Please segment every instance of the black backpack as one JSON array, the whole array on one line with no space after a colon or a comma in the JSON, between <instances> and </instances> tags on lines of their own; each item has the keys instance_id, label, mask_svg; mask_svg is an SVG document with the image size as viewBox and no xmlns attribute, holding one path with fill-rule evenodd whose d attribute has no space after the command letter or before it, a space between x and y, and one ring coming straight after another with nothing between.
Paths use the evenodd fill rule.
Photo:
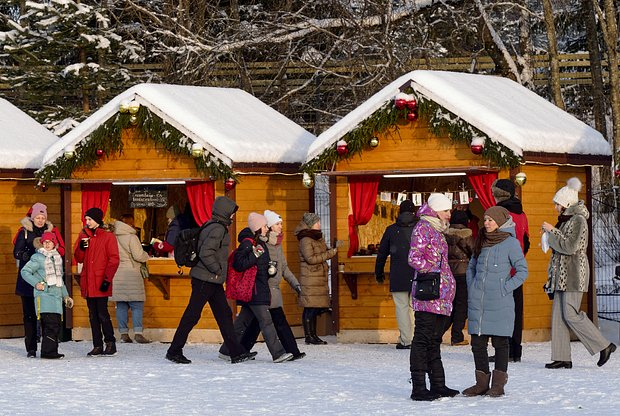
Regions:
<instances>
[{"instance_id":1,"label":"black backpack","mask_svg":"<svg viewBox=\"0 0 620 416\"><path fill-rule=\"evenodd\" d=\"M175 240L174 249L174 257L175 261L179 267L183 266L190 267L196 266L200 260L199 253L200 248L198 244L200 234L202 231L211 222L207 222L200 227L185 229L180 231Z\"/></svg>"}]
</instances>

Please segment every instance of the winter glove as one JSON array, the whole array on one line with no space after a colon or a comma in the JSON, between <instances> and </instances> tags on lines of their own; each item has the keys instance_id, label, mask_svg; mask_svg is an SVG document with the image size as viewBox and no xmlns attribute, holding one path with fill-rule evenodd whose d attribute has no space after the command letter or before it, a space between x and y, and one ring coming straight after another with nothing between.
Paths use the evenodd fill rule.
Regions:
<instances>
[{"instance_id":1,"label":"winter glove","mask_svg":"<svg viewBox=\"0 0 620 416\"><path fill-rule=\"evenodd\" d=\"M253 246L253 253L258 259L264 252L264 248L260 245L255 245L257 246Z\"/></svg>"},{"instance_id":2,"label":"winter glove","mask_svg":"<svg viewBox=\"0 0 620 416\"><path fill-rule=\"evenodd\" d=\"M101 285L99 289L102 292L107 292L110 286L110 282L105 280L101 283Z\"/></svg>"},{"instance_id":3,"label":"winter glove","mask_svg":"<svg viewBox=\"0 0 620 416\"><path fill-rule=\"evenodd\" d=\"M68 296L64 298L64 302L67 308L71 309L73 307L74 303L73 299L70 297Z\"/></svg>"},{"instance_id":4,"label":"winter glove","mask_svg":"<svg viewBox=\"0 0 620 416\"><path fill-rule=\"evenodd\" d=\"M377 274L375 277L377 283L379 284L383 284L385 280L385 275L383 274Z\"/></svg>"},{"instance_id":5,"label":"winter glove","mask_svg":"<svg viewBox=\"0 0 620 416\"><path fill-rule=\"evenodd\" d=\"M343 246L344 242L343 240L335 240L335 245L334 243L335 248L339 248Z\"/></svg>"}]
</instances>

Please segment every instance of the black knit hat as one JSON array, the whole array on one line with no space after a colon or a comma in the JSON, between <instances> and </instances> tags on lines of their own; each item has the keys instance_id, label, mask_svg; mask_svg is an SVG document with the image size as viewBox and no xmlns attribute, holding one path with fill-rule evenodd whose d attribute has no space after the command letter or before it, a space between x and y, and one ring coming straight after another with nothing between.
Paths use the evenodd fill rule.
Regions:
<instances>
[{"instance_id":1,"label":"black knit hat","mask_svg":"<svg viewBox=\"0 0 620 416\"><path fill-rule=\"evenodd\" d=\"M460 210L456 210L452 212L450 220L450 224L459 224L467 226L468 222L469 222L469 218L466 212L467 211Z\"/></svg>"},{"instance_id":2,"label":"black knit hat","mask_svg":"<svg viewBox=\"0 0 620 416\"><path fill-rule=\"evenodd\" d=\"M509 199L514 197L515 193L515 185L511 180L507 179L498 179L493 182L492 187L492 193L497 202L501 202Z\"/></svg>"},{"instance_id":3,"label":"black knit hat","mask_svg":"<svg viewBox=\"0 0 620 416\"><path fill-rule=\"evenodd\" d=\"M103 225L103 217L104 215L102 210L94 207L87 210L84 215L85 217L87 216L89 217L99 224L100 226Z\"/></svg>"},{"instance_id":4,"label":"black knit hat","mask_svg":"<svg viewBox=\"0 0 620 416\"><path fill-rule=\"evenodd\" d=\"M412 201L407 199L404 199L400 204L400 213L409 212L413 213L415 209L415 207Z\"/></svg>"}]
</instances>

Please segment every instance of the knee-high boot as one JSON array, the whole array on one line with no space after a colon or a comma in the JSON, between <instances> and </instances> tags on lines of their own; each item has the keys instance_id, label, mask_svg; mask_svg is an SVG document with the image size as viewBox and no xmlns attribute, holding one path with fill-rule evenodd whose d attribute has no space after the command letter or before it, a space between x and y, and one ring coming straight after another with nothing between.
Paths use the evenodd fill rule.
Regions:
<instances>
[{"instance_id":1,"label":"knee-high boot","mask_svg":"<svg viewBox=\"0 0 620 416\"><path fill-rule=\"evenodd\" d=\"M431 362L429 375L430 385L430 392L436 394L440 395L442 397L453 397L461 393L457 390L449 388L445 385L445 374L443 366L441 360L436 360Z\"/></svg>"},{"instance_id":2,"label":"knee-high boot","mask_svg":"<svg viewBox=\"0 0 620 416\"><path fill-rule=\"evenodd\" d=\"M317 319L317 315L313 314L312 318L310 320L310 326L311 340L312 340L311 344L318 345L324 345L328 343L318 337L316 331Z\"/></svg>"},{"instance_id":3,"label":"knee-high boot","mask_svg":"<svg viewBox=\"0 0 620 416\"><path fill-rule=\"evenodd\" d=\"M302 315L302 322L304 331L305 339L305 343L308 344L312 344L312 338L311 325L311 320L309 316L309 310L305 308L304 309Z\"/></svg>"},{"instance_id":4,"label":"knee-high boot","mask_svg":"<svg viewBox=\"0 0 620 416\"><path fill-rule=\"evenodd\" d=\"M411 371L412 391L410 398L415 401L432 401L442 397L438 394L434 393L430 391L426 388L426 372L421 370Z\"/></svg>"}]
</instances>

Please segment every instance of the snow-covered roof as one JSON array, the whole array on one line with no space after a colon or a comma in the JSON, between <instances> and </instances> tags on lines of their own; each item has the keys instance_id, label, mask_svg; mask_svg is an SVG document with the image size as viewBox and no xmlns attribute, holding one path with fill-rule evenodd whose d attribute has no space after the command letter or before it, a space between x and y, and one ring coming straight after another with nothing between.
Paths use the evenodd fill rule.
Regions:
<instances>
[{"instance_id":1,"label":"snow-covered roof","mask_svg":"<svg viewBox=\"0 0 620 416\"><path fill-rule=\"evenodd\" d=\"M42 160L46 150L54 143L60 139L24 112L5 99L0 98L0 169L37 169L41 167Z\"/></svg>"},{"instance_id":2,"label":"snow-covered roof","mask_svg":"<svg viewBox=\"0 0 620 416\"><path fill-rule=\"evenodd\" d=\"M317 137L250 94L240 89L174 85L166 84L139 84L118 95L86 119L48 150L43 161L44 165L52 163L63 154L63 149L68 146L74 146L86 138L98 127L119 111L120 102L135 100L178 130L194 142L201 145L229 166L234 163L300 163L304 161L309 146Z\"/></svg>"},{"instance_id":3,"label":"snow-covered roof","mask_svg":"<svg viewBox=\"0 0 620 416\"><path fill-rule=\"evenodd\" d=\"M392 99L400 92L402 87L408 84L420 95L435 102L486 134L491 140L501 143L520 156L525 152L537 152L586 155L611 155L611 146L599 132L579 120L521 85L507 78L485 75L439 71L416 70L404 75L392 82L320 135L310 147L306 161L310 161L336 142Z\"/></svg>"}]
</instances>

